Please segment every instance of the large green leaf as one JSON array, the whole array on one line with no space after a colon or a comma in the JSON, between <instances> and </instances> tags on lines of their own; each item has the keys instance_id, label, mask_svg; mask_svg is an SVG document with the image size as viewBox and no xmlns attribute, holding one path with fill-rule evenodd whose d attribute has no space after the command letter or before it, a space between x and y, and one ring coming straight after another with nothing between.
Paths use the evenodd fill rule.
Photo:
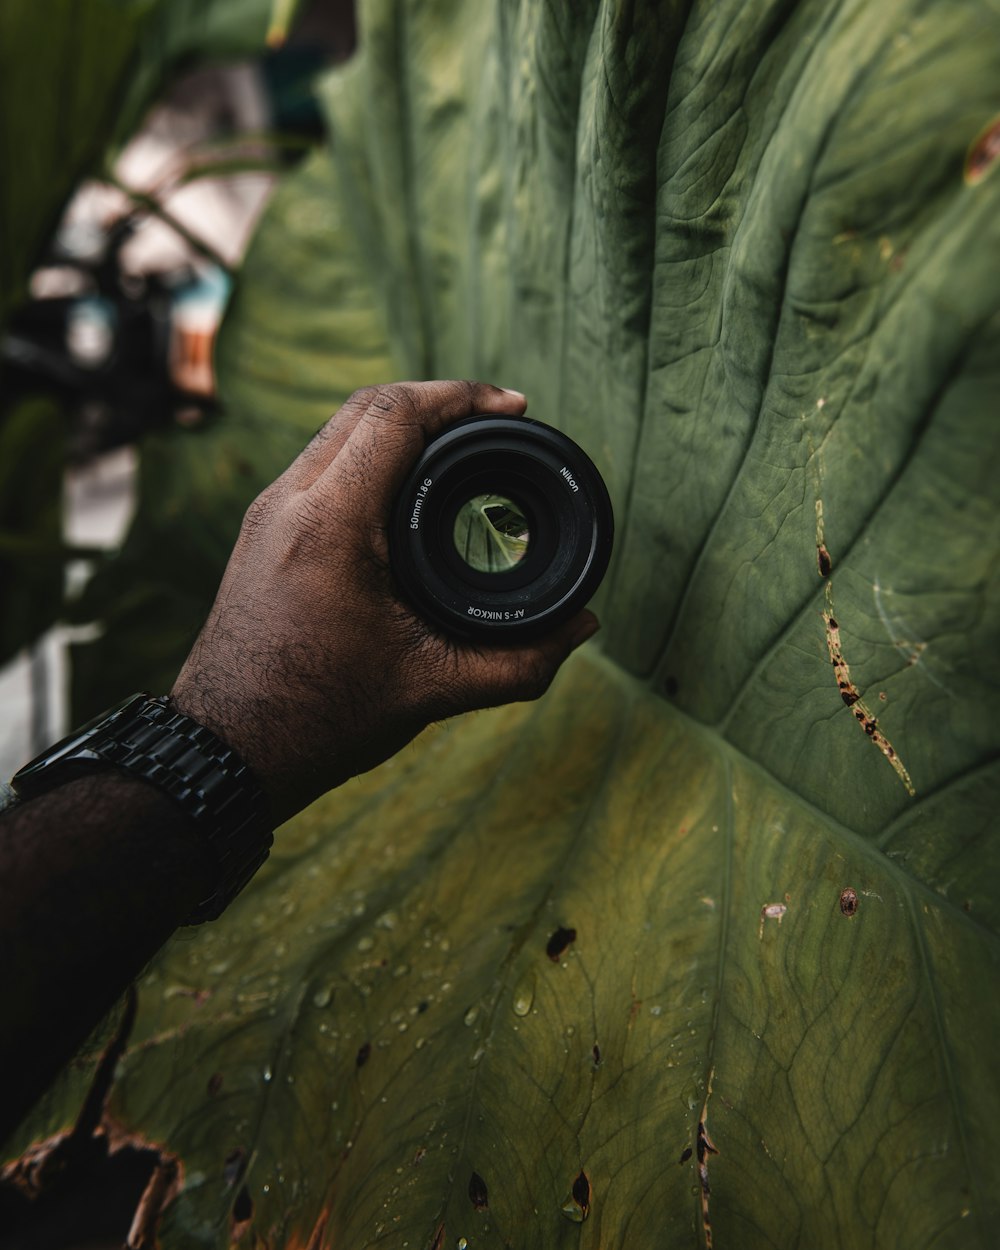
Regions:
<instances>
[{"instance_id":1,"label":"large green leaf","mask_svg":"<svg viewBox=\"0 0 1000 1250\"><path fill-rule=\"evenodd\" d=\"M991 1247L1000 1213L998 842L996 398L1000 379L1000 177L996 176L1000 11L987 0L636 4L386 0L367 4L363 56L326 89L335 147L286 184L250 256L220 355L232 421L309 430L361 375L483 375L528 392L534 416L562 425L590 450L608 478L620 520L616 559L601 599L606 653L577 656L539 707L483 714L433 734L376 773L329 796L282 832L271 863L220 923L176 941L141 986L139 1022L111 1104L116 1115L183 1158L187 1184L163 1226L166 1245L225 1244L233 1205L267 1245L442 1247L716 1246ZM80 1091L71 1075L24 1133L56 1127Z\"/></svg>"}]
</instances>

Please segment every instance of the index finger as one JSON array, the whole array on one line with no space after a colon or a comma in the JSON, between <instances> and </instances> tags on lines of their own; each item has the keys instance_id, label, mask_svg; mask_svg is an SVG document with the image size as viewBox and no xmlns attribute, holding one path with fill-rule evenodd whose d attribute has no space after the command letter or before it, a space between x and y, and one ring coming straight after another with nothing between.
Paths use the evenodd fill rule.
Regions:
<instances>
[{"instance_id":1,"label":"index finger","mask_svg":"<svg viewBox=\"0 0 1000 1250\"><path fill-rule=\"evenodd\" d=\"M311 489L337 496L338 504L356 510L387 507L429 439L453 422L476 414L521 415L526 409L526 398L518 392L475 381L402 382L376 388L336 453Z\"/></svg>"}]
</instances>

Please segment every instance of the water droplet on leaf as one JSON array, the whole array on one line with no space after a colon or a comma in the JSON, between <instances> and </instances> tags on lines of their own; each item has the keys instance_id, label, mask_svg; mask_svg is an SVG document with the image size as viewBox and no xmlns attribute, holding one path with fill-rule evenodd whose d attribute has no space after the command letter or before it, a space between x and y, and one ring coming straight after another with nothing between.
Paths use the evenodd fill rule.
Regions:
<instances>
[{"instance_id":1,"label":"water droplet on leaf","mask_svg":"<svg viewBox=\"0 0 1000 1250\"><path fill-rule=\"evenodd\" d=\"M536 979L532 972L528 972L520 980L515 987L512 1000L512 1010L516 1016L525 1017L530 1012L534 1001Z\"/></svg>"}]
</instances>

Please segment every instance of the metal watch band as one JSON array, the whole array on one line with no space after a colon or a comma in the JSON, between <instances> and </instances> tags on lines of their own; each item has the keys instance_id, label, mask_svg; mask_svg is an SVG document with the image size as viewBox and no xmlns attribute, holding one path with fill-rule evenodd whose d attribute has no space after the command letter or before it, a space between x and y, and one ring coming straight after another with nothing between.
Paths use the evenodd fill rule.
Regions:
<instances>
[{"instance_id":1,"label":"metal watch band","mask_svg":"<svg viewBox=\"0 0 1000 1250\"><path fill-rule=\"evenodd\" d=\"M157 785L184 809L206 836L218 862L219 882L213 894L197 906L187 923L194 924L216 918L249 881L268 856L273 840L266 798L250 768L235 751L205 727L171 707L166 697L148 699L116 726L113 739L91 744L91 748L111 765Z\"/></svg>"},{"instance_id":2,"label":"metal watch band","mask_svg":"<svg viewBox=\"0 0 1000 1250\"><path fill-rule=\"evenodd\" d=\"M253 772L238 754L208 729L173 708L166 697L137 696L113 712L62 758L62 770L82 775L107 765L157 786L185 811L210 845L218 865L217 885L211 895L200 903L184 923L195 924L218 917L267 858L273 839L268 802ZM22 775L34 767L30 765L13 779L16 792L26 797L48 788L43 769L36 780Z\"/></svg>"}]
</instances>

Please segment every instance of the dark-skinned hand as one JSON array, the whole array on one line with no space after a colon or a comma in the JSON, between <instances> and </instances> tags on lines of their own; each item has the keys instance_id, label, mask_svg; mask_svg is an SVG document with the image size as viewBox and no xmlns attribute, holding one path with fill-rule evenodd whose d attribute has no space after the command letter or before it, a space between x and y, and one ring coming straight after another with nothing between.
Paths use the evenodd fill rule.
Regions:
<instances>
[{"instance_id":1,"label":"dark-skinned hand","mask_svg":"<svg viewBox=\"0 0 1000 1250\"><path fill-rule=\"evenodd\" d=\"M479 647L449 639L424 622L396 594L390 569L387 531L394 495L428 440L450 422L476 414L520 415L526 407L523 395L478 382L438 381L387 385L357 391L328 422L281 477L261 493L248 510L211 613L173 689L173 703L236 748L256 771L268 794L276 821L283 821L330 788L388 758L430 723L464 711L541 696L566 656L598 629L597 619L586 610L539 642L517 647Z\"/></svg>"}]
</instances>

